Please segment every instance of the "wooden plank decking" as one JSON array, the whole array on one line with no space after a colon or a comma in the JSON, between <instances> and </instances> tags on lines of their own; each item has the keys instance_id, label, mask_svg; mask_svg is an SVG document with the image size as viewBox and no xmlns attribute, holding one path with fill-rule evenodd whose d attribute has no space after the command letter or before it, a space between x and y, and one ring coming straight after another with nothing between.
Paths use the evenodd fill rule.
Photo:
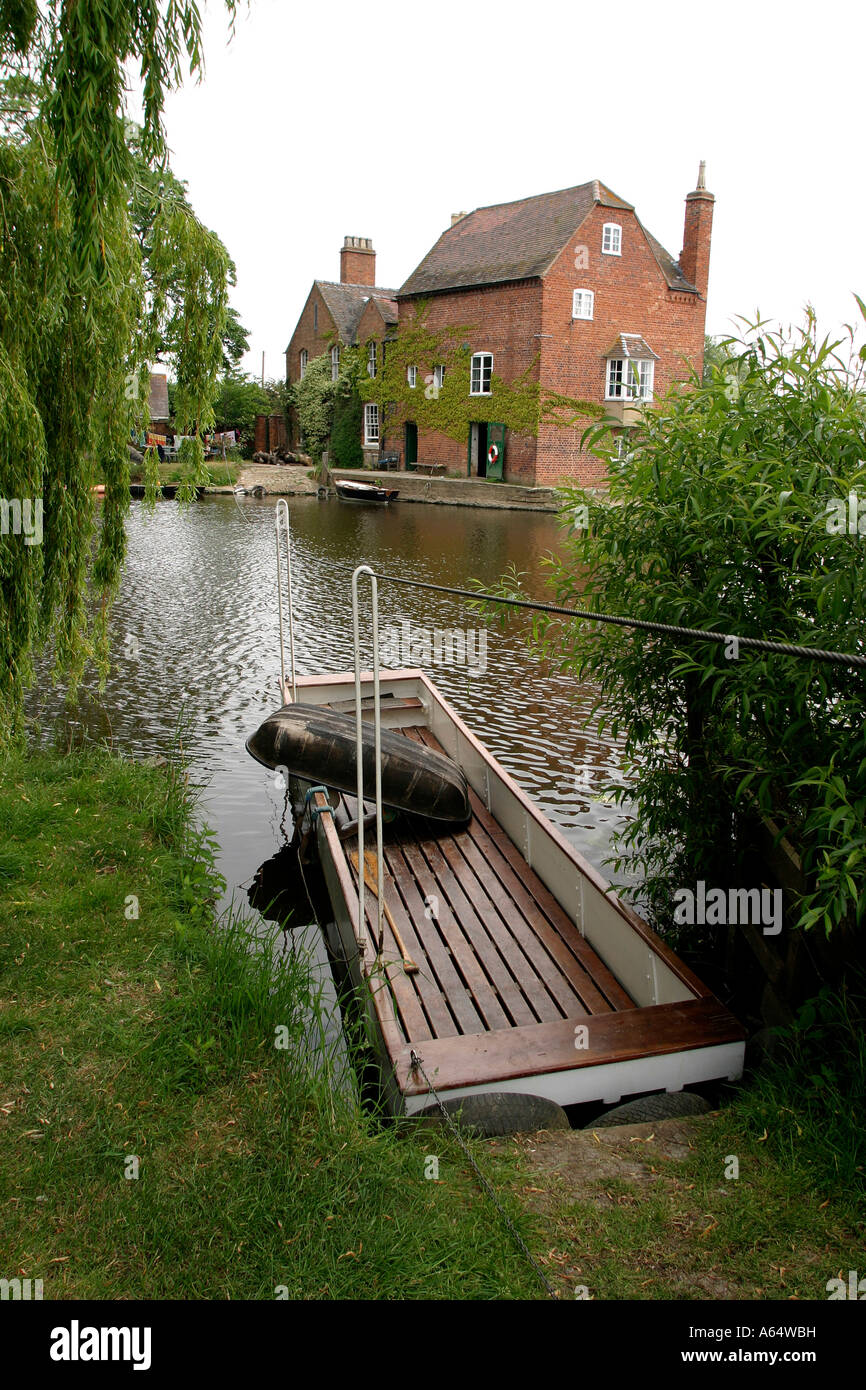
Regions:
<instances>
[{"instance_id":1,"label":"wooden plank decking","mask_svg":"<svg viewBox=\"0 0 866 1390\"><path fill-rule=\"evenodd\" d=\"M464 830L448 831L420 819L401 818L384 829L385 899L408 950L420 969L407 975L397 963L389 971L398 1024L407 1043L511 1029L635 1008L634 1003L472 792L472 819ZM441 752L439 744L426 728L409 728L402 732ZM366 892L366 915L373 936L378 922L375 894ZM387 923L385 927L385 958L400 957ZM344 796L344 815L354 820L357 802ZM349 858L355 888L359 873ZM345 846L356 848L354 836Z\"/></svg>"},{"instance_id":2,"label":"wooden plank decking","mask_svg":"<svg viewBox=\"0 0 866 1390\"><path fill-rule=\"evenodd\" d=\"M695 997L673 1003L638 1007L474 792L470 792L472 816L466 828L454 829L402 814L383 828L385 902L419 971L406 974L396 942L386 918L382 956L388 988L367 984L397 1086L405 1099L426 1095L426 1084L412 1064L412 1050L421 1053L425 1069L441 1091L517 1084L520 1079L578 1072L699 1050L719 1050L710 1074L738 1073L730 1052L742 1044L743 1032L737 1020L695 979ZM325 840L350 917L357 916L357 834L338 836L335 824L328 824ZM378 909L375 893L366 890L365 913L371 943L377 943ZM419 722L401 732L437 751L444 751L429 729ZM357 800L344 794L336 814L337 824L357 819ZM575 1024L585 1022L592 1038L587 1050L575 1046ZM366 832L365 850L375 849L375 836ZM377 952L368 946L368 965ZM660 941L656 949L671 956Z\"/></svg>"}]
</instances>

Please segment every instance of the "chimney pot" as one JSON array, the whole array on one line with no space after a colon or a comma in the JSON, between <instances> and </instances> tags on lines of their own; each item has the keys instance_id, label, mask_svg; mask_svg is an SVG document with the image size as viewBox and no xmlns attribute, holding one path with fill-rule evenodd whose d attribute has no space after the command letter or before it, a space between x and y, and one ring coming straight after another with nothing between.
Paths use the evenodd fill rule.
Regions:
<instances>
[{"instance_id":1,"label":"chimney pot","mask_svg":"<svg viewBox=\"0 0 866 1390\"><path fill-rule=\"evenodd\" d=\"M346 284L375 285L376 267L376 257L371 238L345 235L340 254L340 282Z\"/></svg>"}]
</instances>

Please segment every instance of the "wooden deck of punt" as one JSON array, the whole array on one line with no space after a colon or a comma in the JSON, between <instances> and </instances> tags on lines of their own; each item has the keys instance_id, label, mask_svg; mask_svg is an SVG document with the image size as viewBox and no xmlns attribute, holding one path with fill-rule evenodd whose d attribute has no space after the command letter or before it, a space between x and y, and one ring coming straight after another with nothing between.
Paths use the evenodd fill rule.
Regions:
<instances>
[{"instance_id":1,"label":"wooden deck of punt","mask_svg":"<svg viewBox=\"0 0 866 1390\"><path fill-rule=\"evenodd\" d=\"M641 1007L628 994L474 791L470 792L473 817L465 828L450 828L402 815L384 827L385 901L418 971L407 974L386 918L381 955L377 951L378 912L376 896L368 888L365 897L368 943L363 973L390 1068L403 1102L426 1096L428 1087L410 1061L413 1048L440 1093L485 1089L522 1089L518 1080L716 1047L725 1054L717 1074L739 1074L727 1048L743 1044L740 1024L637 917L659 958L672 966L692 997ZM340 838L337 826L357 819L357 799L344 794L335 815L320 817L319 846L333 902L335 891L357 919L357 835ZM403 734L441 752L446 751L422 721L401 729ZM575 1043L580 1023L592 1031L587 1049ZM421 700L395 701L391 709L423 710ZM367 830L365 850L375 849L375 833ZM612 1099L619 1099L615 1083L604 1081ZM374 987L385 974L389 988Z\"/></svg>"}]
</instances>

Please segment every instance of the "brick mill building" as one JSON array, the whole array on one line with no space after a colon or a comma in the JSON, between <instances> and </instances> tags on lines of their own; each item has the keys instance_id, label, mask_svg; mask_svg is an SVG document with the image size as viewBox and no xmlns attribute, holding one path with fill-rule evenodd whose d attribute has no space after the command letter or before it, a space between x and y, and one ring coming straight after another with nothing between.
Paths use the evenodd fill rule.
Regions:
<instances>
[{"instance_id":1,"label":"brick mill building","mask_svg":"<svg viewBox=\"0 0 866 1390\"><path fill-rule=\"evenodd\" d=\"M435 361L409 366L403 399L385 414L372 402L364 411L364 457L373 467L382 450L399 453L402 464L441 464L450 475L500 477L525 484L550 485L570 476L587 486L604 482L603 463L581 450L580 439L588 418L567 427L541 422L537 434L512 429L497 414L497 382L513 383L525 373L545 391L598 404L626 429L642 404L664 396L671 385L702 367L714 197L706 190L702 163L696 189L687 195L682 252L676 261L643 225L634 207L597 180L567 189L458 215L398 291L375 287L375 254L368 240L348 237L341 253L341 284L315 281L287 351L287 380L297 382L311 356L331 351L336 373L340 343L364 346L371 375L379 370L390 341L422 311L426 330L436 335L460 326L468 340L461 344L469 369L457 380L442 379ZM465 432L459 439L435 428L435 408L413 413L413 391L423 392L426 380L445 398L449 388L465 392ZM420 428L412 413L425 414Z\"/></svg>"}]
</instances>

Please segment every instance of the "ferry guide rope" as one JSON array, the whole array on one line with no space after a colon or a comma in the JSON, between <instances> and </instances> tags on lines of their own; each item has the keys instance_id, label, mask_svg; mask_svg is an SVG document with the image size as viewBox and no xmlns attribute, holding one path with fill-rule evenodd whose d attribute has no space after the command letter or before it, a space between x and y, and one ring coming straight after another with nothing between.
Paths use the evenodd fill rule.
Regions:
<instances>
[{"instance_id":1,"label":"ferry guide rope","mask_svg":"<svg viewBox=\"0 0 866 1390\"><path fill-rule=\"evenodd\" d=\"M558 1300L559 1294L540 1266L497 1197L495 1190L489 1180L482 1172L459 1130L454 1120L445 1107L424 1069L422 1059L415 1049L411 1049L410 1055L411 1069L419 1071L442 1114L447 1126L459 1145L485 1193L494 1205L515 1242L535 1272L550 1298Z\"/></svg>"},{"instance_id":2,"label":"ferry guide rope","mask_svg":"<svg viewBox=\"0 0 866 1390\"><path fill-rule=\"evenodd\" d=\"M708 640L725 645L735 642L744 649L788 655L855 668L866 668L866 656L823 649L796 644L668 624L616 615L600 613L498 595L484 590L475 591L401 577L375 571L375 578L394 584L446 593L478 601L484 601L575 618L633 628L693 640Z\"/></svg>"}]
</instances>

